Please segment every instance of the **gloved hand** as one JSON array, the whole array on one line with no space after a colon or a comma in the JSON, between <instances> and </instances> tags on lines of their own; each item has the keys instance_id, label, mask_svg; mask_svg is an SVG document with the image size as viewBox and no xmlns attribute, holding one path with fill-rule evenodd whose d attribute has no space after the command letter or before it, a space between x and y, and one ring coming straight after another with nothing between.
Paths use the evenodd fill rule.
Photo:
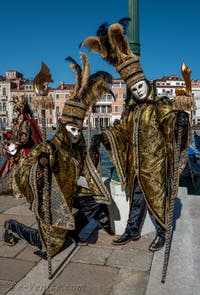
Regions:
<instances>
[{"instance_id":1,"label":"gloved hand","mask_svg":"<svg viewBox=\"0 0 200 295\"><path fill-rule=\"evenodd\" d=\"M49 164L49 155L46 153L45 152L41 152L38 157L38 161L39 165L43 168L48 166Z\"/></svg>"},{"instance_id":2,"label":"gloved hand","mask_svg":"<svg viewBox=\"0 0 200 295\"><path fill-rule=\"evenodd\" d=\"M91 144L89 149L89 153L92 160L95 166L96 167L97 167L100 159L100 155L99 151L101 140L101 134L97 134L99 135L94 135L91 139Z\"/></svg>"},{"instance_id":3,"label":"gloved hand","mask_svg":"<svg viewBox=\"0 0 200 295\"><path fill-rule=\"evenodd\" d=\"M101 134L98 134L94 135L91 139L91 146L93 146L97 148L99 148L102 140L102 135Z\"/></svg>"},{"instance_id":4,"label":"gloved hand","mask_svg":"<svg viewBox=\"0 0 200 295\"><path fill-rule=\"evenodd\" d=\"M179 111L177 114L176 122L178 126L187 126L189 123L189 115L188 113L183 111Z\"/></svg>"}]
</instances>

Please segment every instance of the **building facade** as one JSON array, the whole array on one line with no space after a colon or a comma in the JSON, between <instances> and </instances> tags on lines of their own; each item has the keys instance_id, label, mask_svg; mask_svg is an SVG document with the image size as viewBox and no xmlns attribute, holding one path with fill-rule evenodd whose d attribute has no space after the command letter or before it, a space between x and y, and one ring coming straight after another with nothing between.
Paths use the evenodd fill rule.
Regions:
<instances>
[{"instance_id":1,"label":"building facade","mask_svg":"<svg viewBox=\"0 0 200 295\"><path fill-rule=\"evenodd\" d=\"M90 124L91 128L104 129L113 124L115 120L120 119L124 107L127 94L127 86L121 78L115 78L110 86L115 98L109 93L105 94L88 113L85 120L84 125L87 126ZM14 70L7 71L5 76L0 76L0 130L4 130L12 128L12 124L15 116L13 112L13 105L9 102L12 96L18 96L25 95L30 105L32 100L35 95L33 87L33 81L23 77L23 74ZM70 93L74 90L75 84L66 84L62 81L57 88L50 88L49 95L51 95L55 103L55 108L51 110L46 110L46 127L56 127L58 119L61 115L64 104ZM176 88L184 88L185 84L184 80L175 75L165 76L160 79L155 79L157 96L168 96L171 100L175 95ZM192 113L192 120L194 125L200 128L200 80L192 80L192 95L194 98L194 110ZM35 118L39 125L41 124L40 111L32 109Z\"/></svg>"}]
</instances>

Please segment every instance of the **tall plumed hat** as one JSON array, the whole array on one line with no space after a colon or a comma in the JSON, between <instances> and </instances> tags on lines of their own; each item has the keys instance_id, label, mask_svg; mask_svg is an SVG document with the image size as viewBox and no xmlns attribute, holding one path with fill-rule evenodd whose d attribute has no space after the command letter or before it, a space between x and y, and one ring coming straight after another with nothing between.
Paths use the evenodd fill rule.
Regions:
<instances>
[{"instance_id":1,"label":"tall plumed hat","mask_svg":"<svg viewBox=\"0 0 200 295\"><path fill-rule=\"evenodd\" d=\"M70 124L75 125L82 126L86 113L92 105L102 98L102 95L107 92L112 94L114 97L114 95L109 87L112 82L112 76L108 73L103 71L99 71L95 73L90 75L90 67L87 55L80 51L80 56L82 60L82 67L71 57L67 57L66 60L70 62L70 66L76 73L76 78L75 76L76 84L74 90L70 95L68 99L66 99L63 109L62 115L60 119L63 124Z\"/></svg>"},{"instance_id":2,"label":"tall plumed hat","mask_svg":"<svg viewBox=\"0 0 200 295\"><path fill-rule=\"evenodd\" d=\"M121 76L123 80L127 83L128 87L130 87L137 82L142 80L146 78L143 72L140 64L139 57L135 55L132 51L130 47L127 39L126 34L127 29L130 18L123 18L117 23L115 23L109 26L107 23L102 24L97 31L96 36L92 36L85 39L80 45L86 47L89 51L93 52L97 52L108 62L114 66Z\"/></svg>"}]
</instances>

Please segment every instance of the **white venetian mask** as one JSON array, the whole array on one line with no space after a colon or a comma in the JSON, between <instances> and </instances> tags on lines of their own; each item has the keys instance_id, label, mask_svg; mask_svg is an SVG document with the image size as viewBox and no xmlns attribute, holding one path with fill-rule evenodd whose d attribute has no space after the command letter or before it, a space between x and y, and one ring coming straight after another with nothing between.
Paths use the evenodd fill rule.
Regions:
<instances>
[{"instance_id":1,"label":"white venetian mask","mask_svg":"<svg viewBox=\"0 0 200 295\"><path fill-rule=\"evenodd\" d=\"M70 138L72 142L72 143L76 143L79 140L82 128L81 127L77 127L72 125L66 125L66 129L68 132Z\"/></svg>"},{"instance_id":2,"label":"white venetian mask","mask_svg":"<svg viewBox=\"0 0 200 295\"><path fill-rule=\"evenodd\" d=\"M7 150L9 154L14 155L17 153L17 149L15 144L11 143L8 147Z\"/></svg>"},{"instance_id":3,"label":"white venetian mask","mask_svg":"<svg viewBox=\"0 0 200 295\"><path fill-rule=\"evenodd\" d=\"M149 89L149 87L146 81L144 80L142 80L137 82L131 87L131 91L135 98L139 100L145 100L147 97Z\"/></svg>"}]
</instances>

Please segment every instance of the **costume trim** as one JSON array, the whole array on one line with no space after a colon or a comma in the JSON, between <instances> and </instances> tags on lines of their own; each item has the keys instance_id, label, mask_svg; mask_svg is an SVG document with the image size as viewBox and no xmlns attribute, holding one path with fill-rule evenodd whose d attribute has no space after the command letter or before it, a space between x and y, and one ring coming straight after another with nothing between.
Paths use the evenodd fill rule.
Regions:
<instances>
[{"instance_id":1,"label":"costume trim","mask_svg":"<svg viewBox=\"0 0 200 295\"><path fill-rule=\"evenodd\" d=\"M86 179L90 179L94 180L95 183L102 194L104 196L97 195L99 196L94 196L94 199L99 203L111 204L111 197L110 193L103 182L101 177L98 172L89 154L88 152L85 160L86 168L87 168L85 172Z\"/></svg>"}]
</instances>

